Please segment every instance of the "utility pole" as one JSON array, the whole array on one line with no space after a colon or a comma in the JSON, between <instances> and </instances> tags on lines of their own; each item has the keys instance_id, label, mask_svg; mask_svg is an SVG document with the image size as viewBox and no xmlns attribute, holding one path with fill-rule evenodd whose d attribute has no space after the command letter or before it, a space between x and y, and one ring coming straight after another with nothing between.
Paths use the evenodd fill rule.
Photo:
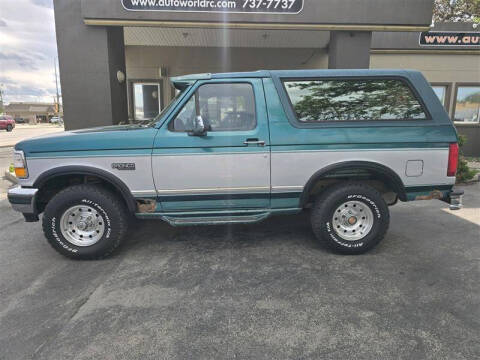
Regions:
<instances>
[{"instance_id":1,"label":"utility pole","mask_svg":"<svg viewBox=\"0 0 480 360\"><path fill-rule=\"evenodd\" d=\"M3 86L5 85L1 84L0 85L0 113L1 115L4 111L4 107L3 94Z\"/></svg>"}]
</instances>

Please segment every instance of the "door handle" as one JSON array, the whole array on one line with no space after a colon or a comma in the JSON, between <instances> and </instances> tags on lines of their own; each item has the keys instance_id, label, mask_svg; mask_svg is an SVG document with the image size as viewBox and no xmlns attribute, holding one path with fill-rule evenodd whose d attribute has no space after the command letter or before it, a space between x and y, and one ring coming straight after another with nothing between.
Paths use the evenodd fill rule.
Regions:
<instances>
[{"instance_id":1,"label":"door handle","mask_svg":"<svg viewBox=\"0 0 480 360\"><path fill-rule=\"evenodd\" d=\"M260 140L257 138L254 138L250 139L246 139L243 144L248 146L250 145L265 146L265 141Z\"/></svg>"}]
</instances>

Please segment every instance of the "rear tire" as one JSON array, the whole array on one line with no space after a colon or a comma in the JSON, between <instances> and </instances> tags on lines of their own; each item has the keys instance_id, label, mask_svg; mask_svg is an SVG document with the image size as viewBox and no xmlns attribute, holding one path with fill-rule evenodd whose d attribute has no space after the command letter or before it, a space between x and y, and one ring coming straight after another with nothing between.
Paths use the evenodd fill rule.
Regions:
<instances>
[{"instance_id":1,"label":"rear tire","mask_svg":"<svg viewBox=\"0 0 480 360\"><path fill-rule=\"evenodd\" d=\"M370 186L360 183L341 183L326 190L316 201L312 210L311 219L312 227L317 239L333 251L345 254L362 254L376 246L383 238L389 226L389 212L388 207L380 193Z\"/></svg>"},{"instance_id":2,"label":"rear tire","mask_svg":"<svg viewBox=\"0 0 480 360\"><path fill-rule=\"evenodd\" d=\"M90 260L106 258L110 255L119 247L127 232L129 217L125 205L117 196L105 188L94 185L76 185L64 189L54 196L46 206L42 222L43 231L49 243L56 251L65 256L74 259Z\"/></svg>"},{"instance_id":3,"label":"rear tire","mask_svg":"<svg viewBox=\"0 0 480 360\"><path fill-rule=\"evenodd\" d=\"M10 125L7 125L6 131L9 132L11 132L13 129L12 125L8 124Z\"/></svg>"}]
</instances>

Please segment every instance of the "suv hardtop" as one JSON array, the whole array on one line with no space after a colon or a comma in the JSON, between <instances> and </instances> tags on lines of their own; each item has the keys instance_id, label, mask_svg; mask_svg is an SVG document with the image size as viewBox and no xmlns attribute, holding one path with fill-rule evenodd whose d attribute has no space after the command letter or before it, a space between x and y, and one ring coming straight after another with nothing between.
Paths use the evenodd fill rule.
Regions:
<instances>
[{"instance_id":1,"label":"suv hardtop","mask_svg":"<svg viewBox=\"0 0 480 360\"><path fill-rule=\"evenodd\" d=\"M341 253L360 254L372 248L385 236L390 220L388 207L399 201L438 199L450 203L453 210L461 207L462 192L454 190L458 153L458 141L456 131L438 98L421 73L402 70L296 70L193 75L171 78L172 83L179 92L170 104L149 124L114 126L80 130L23 141L16 145L14 157L19 186L10 190L8 196L13 208L23 213L27 221L37 221L39 213L43 213L43 230L50 244L60 253L73 258L99 258L111 254L125 237L129 217L161 219L175 226L257 222L276 214L293 214L309 209L315 236L330 248Z\"/></svg>"}]
</instances>

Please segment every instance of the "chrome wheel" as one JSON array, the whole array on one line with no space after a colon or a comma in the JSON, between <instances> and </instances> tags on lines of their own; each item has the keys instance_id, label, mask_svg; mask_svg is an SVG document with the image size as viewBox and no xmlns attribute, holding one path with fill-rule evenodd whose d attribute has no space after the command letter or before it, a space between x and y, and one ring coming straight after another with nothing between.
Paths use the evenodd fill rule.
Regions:
<instances>
[{"instance_id":1,"label":"chrome wheel","mask_svg":"<svg viewBox=\"0 0 480 360\"><path fill-rule=\"evenodd\" d=\"M374 220L373 212L367 205L362 202L356 201L347 201L339 206L335 211L333 215L332 222L334 230L338 236L347 241L357 241L363 239L371 230L373 226Z\"/></svg>"},{"instance_id":2,"label":"chrome wheel","mask_svg":"<svg viewBox=\"0 0 480 360\"><path fill-rule=\"evenodd\" d=\"M84 206L78 205L72 207L65 211L60 220L60 229L62 234L65 239L74 245L81 247L85 247L93 245L101 239L105 231L105 224L104 220L97 210L89 206Z\"/></svg>"}]
</instances>

